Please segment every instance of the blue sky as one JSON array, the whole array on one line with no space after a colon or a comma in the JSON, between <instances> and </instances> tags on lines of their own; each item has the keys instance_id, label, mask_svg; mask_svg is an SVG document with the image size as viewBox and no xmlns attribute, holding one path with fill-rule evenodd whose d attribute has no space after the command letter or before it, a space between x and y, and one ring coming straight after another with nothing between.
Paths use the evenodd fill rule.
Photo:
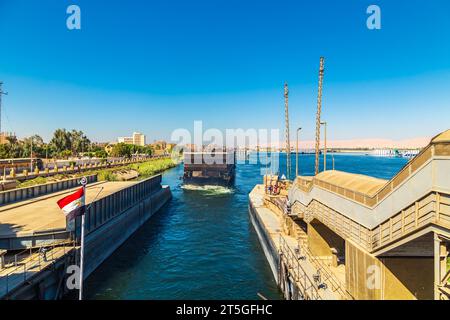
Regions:
<instances>
[{"instance_id":1,"label":"blue sky","mask_svg":"<svg viewBox=\"0 0 450 320\"><path fill-rule=\"evenodd\" d=\"M330 139L383 138L402 139L433 135L450 127L450 2L446 0L370 0L327 1L179 0L152 1L48 0L0 0L0 79L9 95L3 99L3 128L22 137L37 133L48 139L57 127L82 129L95 141L109 141L137 130L148 135L148 140L167 139L175 128L192 129L194 120L203 120L205 128L283 128L283 83L288 80L290 87L291 127L303 126L305 139L313 139L317 90L317 75L320 55L326 57L323 105L323 119L328 121ZM81 7L82 30L69 31L66 27L66 7L75 3ZM368 30L366 26L366 9L372 3L381 7L382 30Z\"/></svg>"}]
</instances>

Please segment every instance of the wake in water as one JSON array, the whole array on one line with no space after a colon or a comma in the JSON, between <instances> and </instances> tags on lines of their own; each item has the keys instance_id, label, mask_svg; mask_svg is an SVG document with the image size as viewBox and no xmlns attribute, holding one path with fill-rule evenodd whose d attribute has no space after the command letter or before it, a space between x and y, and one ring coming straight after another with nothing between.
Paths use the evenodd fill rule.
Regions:
<instances>
[{"instance_id":1,"label":"wake in water","mask_svg":"<svg viewBox=\"0 0 450 320\"><path fill-rule=\"evenodd\" d=\"M180 186L182 189L192 191L198 191L208 195L217 195L230 194L234 192L234 189L229 188L221 186L211 185L206 185L202 186L194 185L184 184Z\"/></svg>"}]
</instances>

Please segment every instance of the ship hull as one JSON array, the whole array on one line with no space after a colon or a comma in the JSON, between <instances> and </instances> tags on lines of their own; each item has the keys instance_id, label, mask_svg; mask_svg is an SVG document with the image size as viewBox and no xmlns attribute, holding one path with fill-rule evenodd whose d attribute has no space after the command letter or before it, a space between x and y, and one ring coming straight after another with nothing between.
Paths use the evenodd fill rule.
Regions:
<instances>
[{"instance_id":1,"label":"ship hull","mask_svg":"<svg viewBox=\"0 0 450 320\"><path fill-rule=\"evenodd\" d=\"M234 184L234 177L231 177L227 179L222 178L210 177L184 177L182 182L186 185L208 186L213 186L232 187Z\"/></svg>"}]
</instances>

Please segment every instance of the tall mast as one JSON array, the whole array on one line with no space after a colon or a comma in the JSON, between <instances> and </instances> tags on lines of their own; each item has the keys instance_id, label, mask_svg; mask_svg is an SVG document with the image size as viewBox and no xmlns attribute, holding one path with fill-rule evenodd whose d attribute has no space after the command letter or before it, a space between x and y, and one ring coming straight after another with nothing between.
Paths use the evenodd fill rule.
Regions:
<instances>
[{"instance_id":1,"label":"tall mast","mask_svg":"<svg viewBox=\"0 0 450 320\"><path fill-rule=\"evenodd\" d=\"M289 121L288 100L289 91L287 81L284 86L285 109L285 129L286 148L287 166L287 179L291 178L290 177L291 167L291 155L290 142Z\"/></svg>"},{"instance_id":2,"label":"tall mast","mask_svg":"<svg viewBox=\"0 0 450 320\"><path fill-rule=\"evenodd\" d=\"M321 118L322 96L322 88L324 72L324 57L321 57L320 60L319 76L318 93L317 103L316 126L316 130L315 153L315 175L317 175L319 171L319 158L320 136Z\"/></svg>"},{"instance_id":3,"label":"tall mast","mask_svg":"<svg viewBox=\"0 0 450 320\"><path fill-rule=\"evenodd\" d=\"M1 127L1 122L2 118L1 120L2 99L2 95L7 95L8 93L3 91L2 87L3 83L3 82L0 81L0 136L2 132Z\"/></svg>"}]
</instances>

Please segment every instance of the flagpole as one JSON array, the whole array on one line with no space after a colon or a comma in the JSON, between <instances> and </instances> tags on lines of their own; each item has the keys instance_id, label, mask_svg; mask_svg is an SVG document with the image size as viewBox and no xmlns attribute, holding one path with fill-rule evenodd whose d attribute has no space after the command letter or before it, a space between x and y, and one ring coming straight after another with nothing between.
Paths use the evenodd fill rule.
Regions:
<instances>
[{"instance_id":1,"label":"flagpole","mask_svg":"<svg viewBox=\"0 0 450 320\"><path fill-rule=\"evenodd\" d=\"M80 261L80 283L79 296L79 300L83 300L83 281L84 253L84 230L85 220L85 216L84 213L81 217L81 242Z\"/></svg>"},{"instance_id":2,"label":"flagpole","mask_svg":"<svg viewBox=\"0 0 450 320\"><path fill-rule=\"evenodd\" d=\"M81 216L81 238L80 259L80 278L79 285L80 283L79 294L79 300L83 300L83 281L84 261L84 244L85 224L85 215L84 212ZM83 188L83 192L85 200L86 202L86 187L87 181L84 179L82 179Z\"/></svg>"}]
</instances>

